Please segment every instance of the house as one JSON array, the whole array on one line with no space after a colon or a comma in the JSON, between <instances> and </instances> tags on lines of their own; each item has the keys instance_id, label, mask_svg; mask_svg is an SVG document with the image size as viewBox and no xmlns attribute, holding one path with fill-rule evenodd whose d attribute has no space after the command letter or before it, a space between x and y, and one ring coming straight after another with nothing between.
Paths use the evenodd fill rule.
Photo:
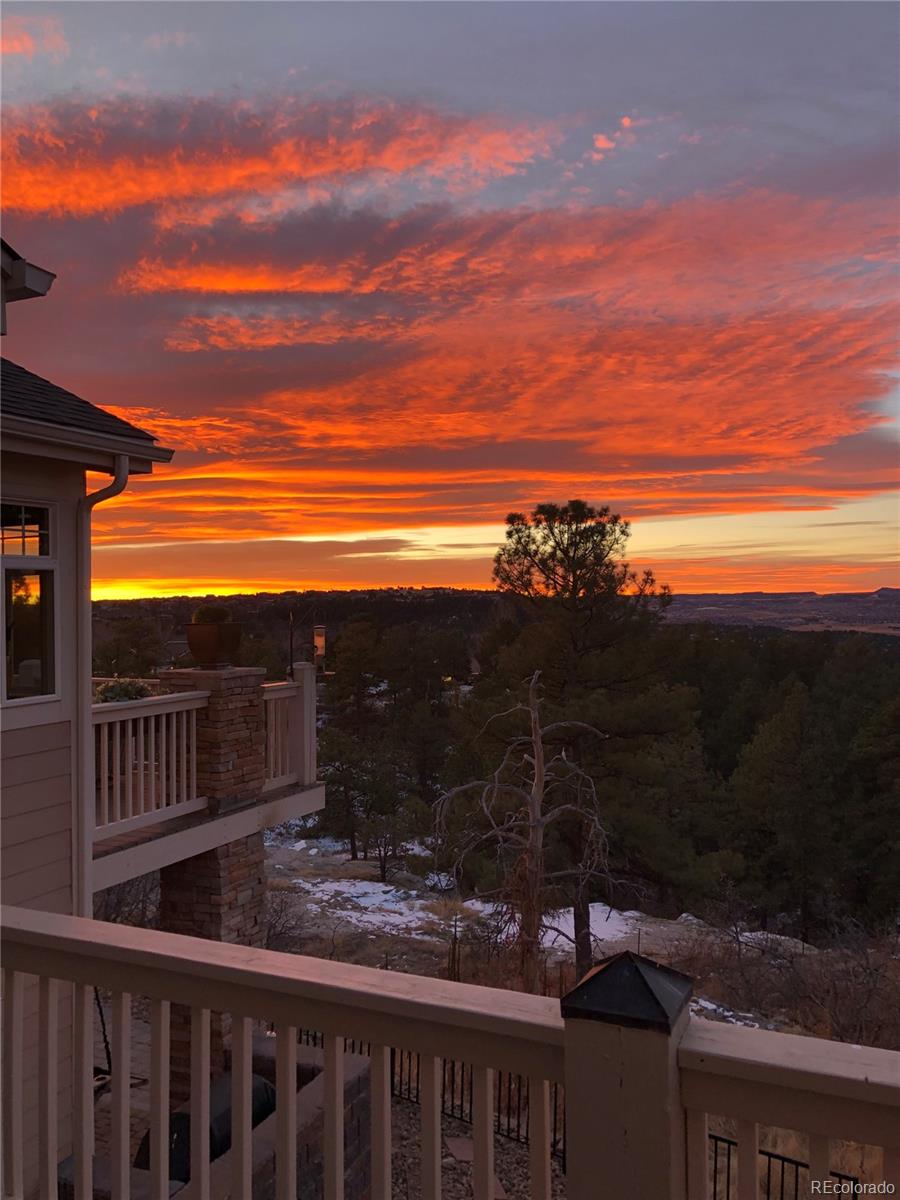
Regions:
<instances>
[{"instance_id":1,"label":"house","mask_svg":"<svg viewBox=\"0 0 900 1200\"><path fill-rule=\"evenodd\" d=\"M173 670L164 694L132 703L92 704L91 517L96 507L123 492L131 478L170 461L174 451L159 446L151 434L4 357L0 382L2 417L2 595L5 653L0 671L2 783L0 894L5 905L91 918L97 891L160 870L163 919L179 931L252 943L263 940L262 830L272 824L317 810L324 802L324 788L315 781L315 669L298 666L290 683L264 686L262 669ZM55 276L31 263L3 242L3 306L46 294ZM62 1065L71 1057L71 1011L63 1004L58 1035ZM61 1130L71 1118L72 1100L62 1085L59 1100ZM90 490L88 473L110 476L110 483ZM227 905L227 910L198 921L198 910ZM35 1141L25 1171L37 1163ZM240 901L232 884L241 879Z\"/></svg>"},{"instance_id":2,"label":"house","mask_svg":"<svg viewBox=\"0 0 900 1200\"><path fill-rule=\"evenodd\" d=\"M255 669L173 670L165 694L119 704L90 704L90 520L93 509L172 456L148 434L18 365L3 362L3 605L7 640L2 689L3 1196L17 1200L56 1198L61 1160L76 1200L180 1197L184 1200L294 1200L309 1193L310 1145L298 1153L299 1126L315 1129L325 1200L391 1197L393 1050L411 1053L421 1114L420 1164L422 1200L440 1200L443 1154L441 1123L444 1063L466 1064L473 1136L474 1200L494 1200L497 1080L503 1073L526 1077L531 1198L551 1198L551 1129L565 1114L567 1200L717 1200L721 1174L710 1154L709 1117L731 1119L738 1133L728 1160L740 1200L759 1197L759 1130L768 1125L799 1131L807 1148L810 1181L828 1182L838 1139L878 1147L869 1181L900 1188L900 1054L715 1023L690 1017L690 979L630 953L602 963L562 1001L264 950L261 830L278 821L317 810L325 799L315 771L315 665L296 663L294 682L266 686ZM161 931L93 921L93 893L152 871L161 872ZM110 1151L102 1167L95 1152L94 988L111 995ZM134 1168L131 1139L136 997L149 1011L148 1168ZM253 1126L254 1022L272 1023L276 1109ZM4 245L4 303L45 295L53 279ZM312 1120L298 1085L298 1028L319 1031L324 1041ZM169 1111L186 1103L191 1129L189 1183L170 1181ZM210 1088L230 1065L228 1148L210 1161ZM364 1045L364 1069L344 1057L348 1038ZM104 472L112 483L88 493L86 472ZM366 1172L351 1177L349 1163L357 1163L364 1134Z\"/></svg>"}]
</instances>

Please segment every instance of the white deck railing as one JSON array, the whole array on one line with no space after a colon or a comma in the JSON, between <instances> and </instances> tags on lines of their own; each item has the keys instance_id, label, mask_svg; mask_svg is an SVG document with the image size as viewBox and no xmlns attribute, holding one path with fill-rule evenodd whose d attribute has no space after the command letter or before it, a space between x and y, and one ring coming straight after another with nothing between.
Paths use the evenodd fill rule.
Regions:
<instances>
[{"instance_id":1,"label":"white deck railing","mask_svg":"<svg viewBox=\"0 0 900 1200\"><path fill-rule=\"evenodd\" d=\"M311 664L299 663L294 665L295 681L263 684L266 735L264 792L298 783L302 786L312 785L316 779L315 669Z\"/></svg>"},{"instance_id":2,"label":"white deck railing","mask_svg":"<svg viewBox=\"0 0 900 1200\"><path fill-rule=\"evenodd\" d=\"M209 693L200 691L156 696L132 701L100 703L92 706L95 755L95 840L151 825L206 808L207 800L197 794L197 760L196 713L207 704Z\"/></svg>"},{"instance_id":3,"label":"white deck railing","mask_svg":"<svg viewBox=\"0 0 900 1200\"><path fill-rule=\"evenodd\" d=\"M4 1024L7 1039L3 1065L5 1186L9 1195L21 1195L26 1137L36 1138L41 1197L56 1195L58 980L74 984L74 1149L78 1200L89 1197L93 1140L91 986L112 993L112 1195L129 1200L130 996L149 997L152 1032L150 1063L151 1196L167 1197L170 1004L192 1007L191 1126L204 1131L209 1126L210 1010L229 1012L232 1019L232 1147L211 1164L207 1137L192 1138L192 1182L178 1195L193 1200L229 1195L249 1200L252 1194L251 1021L272 1020L277 1036L276 1185L279 1200L297 1197L295 1064L298 1026L324 1033L324 1167L326 1200L341 1200L344 1174L343 1038L371 1043L372 1199L385 1200L391 1195L391 1128L389 1047L415 1051L420 1058L422 1200L439 1200L441 1189L440 1063L443 1058L473 1064L474 1200L494 1200L494 1070L515 1071L530 1079L530 1190L531 1200L550 1200L550 1081L566 1086L567 1200L706 1200L711 1185L706 1113L738 1120L739 1200L757 1200L757 1127L765 1123L809 1133L814 1178L828 1178L830 1139L847 1139L884 1146L882 1179L900 1184L900 1054L681 1018L671 1033L561 1016L556 1000L26 910L3 910ZM32 1130L23 1126L23 1079L36 1072L37 1109ZM24 1057L22 1032L29 1022L22 997L36 993L32 1046ZM27 976L38 976L38 988L25 989Z\"/></svg>"}]
</instances>

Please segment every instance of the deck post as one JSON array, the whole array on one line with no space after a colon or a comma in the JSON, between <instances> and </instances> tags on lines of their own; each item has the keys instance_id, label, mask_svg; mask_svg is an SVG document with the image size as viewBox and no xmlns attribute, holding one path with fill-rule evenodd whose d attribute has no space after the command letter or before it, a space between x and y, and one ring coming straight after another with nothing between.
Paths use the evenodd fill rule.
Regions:
<instances>
[{"instance_id":1,"label":"deck post","mask_svg":"<svg viewBox=\"0 0 900 1200\"><path fill-rule=\"evenodd\" d=\"M568 1200L667 1200L686 1200L685 1127L676 1057L678 1045L689 1019L690 978L629 951L602 961L560 1002L565 1025L566 1183Z\"/></svg>"},{"instance_id":2,"label":"deck post","mask_svg":"<svg viewBox=\"0 0 900 1200\"><path fill-rule=\"evenodd\" d=\"M300 685L296 694L290 700L289 733L291 741L291 767L296 770L299 784L306 786L316 783L316 669L314 664L306 662L293 663L293 679Z\"/></svg>"}]
</instances>

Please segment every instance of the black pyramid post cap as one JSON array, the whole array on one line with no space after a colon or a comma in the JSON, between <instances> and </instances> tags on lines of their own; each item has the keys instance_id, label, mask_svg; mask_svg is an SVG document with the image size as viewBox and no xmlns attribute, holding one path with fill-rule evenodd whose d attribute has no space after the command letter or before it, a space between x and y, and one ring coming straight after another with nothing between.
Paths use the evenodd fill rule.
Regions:
<instances>
[{"instance_id":1,"label":"black pyramid post cap","mask_svg":"<svg viewBox=\"0 0 900 1200\"><path fill-rule=\"evenodd\" d=\"M688 976L627 950L602 960L561 1001L561 1012L564 1019L587 1019L642 1029L653 1029L669 1032L691 998L693 981Z\"/></svg>"}]
</instances>

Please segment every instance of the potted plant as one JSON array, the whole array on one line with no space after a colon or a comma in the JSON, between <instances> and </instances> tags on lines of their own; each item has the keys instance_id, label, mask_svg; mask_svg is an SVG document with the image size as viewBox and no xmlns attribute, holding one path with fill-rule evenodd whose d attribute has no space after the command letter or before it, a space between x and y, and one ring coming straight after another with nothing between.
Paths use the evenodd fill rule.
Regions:
<instances>
[{"instance_id":1,"label":"potted plant","mask_svg":"<svg viewBox=\"0 0 900 1200\"><path fill-rule=\"evenodd\" d=\"M95 691L95 703L124 702L147 698L152 694L150 688L140 680L128 678L117 678L98 686Z\"/></svg>"},{"instance_id":2,"label":"potted plant","mask_svg":"<svg viewBox=\"0 0 900 1200\"><path fill-rule=\"evenodd\" d=\"M192 622L186 627L188 646L196 665L203 669L222 669L230 666L232 657L237 653L241 639L242 627L240 623L233 622L229 610L223 606L212 604L205 604L198 607L192 617Z\"/></svg>"}]
</instances>

